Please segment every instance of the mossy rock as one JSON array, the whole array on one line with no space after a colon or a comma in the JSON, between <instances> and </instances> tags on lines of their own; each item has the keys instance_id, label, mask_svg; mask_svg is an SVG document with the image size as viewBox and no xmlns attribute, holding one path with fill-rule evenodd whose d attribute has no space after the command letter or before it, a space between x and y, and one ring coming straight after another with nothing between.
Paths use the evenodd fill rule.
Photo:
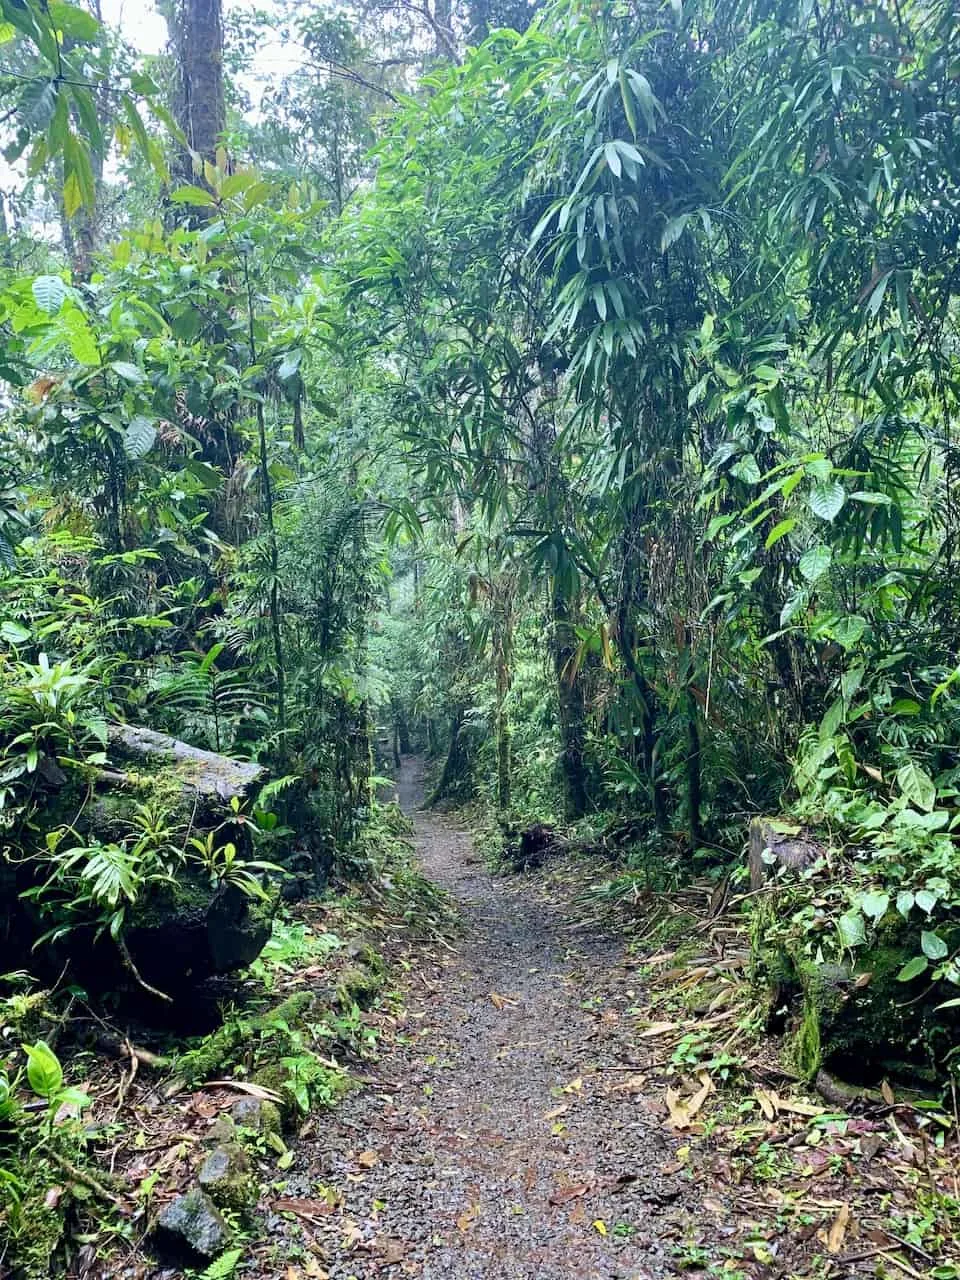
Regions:
<instances>
[{"instance_id":1,"label":"mossy rock","mask_svg":"<svg viewBox=\"0 0 960 1280\"><path fill-rule=\"evenodd\" d=\"M383 987L383 975L367 968L353 967L344 971L336 988L336 1001L340 1008L347 1011L355 1004L361 1008L368 1008Z\"/></svg>"},{"instance_id":2,"label":"mossy rock","mask_svg":"<svg viewBox=\"0 0 960 1280\"><path fill-rule=\"evenodd\" d=\"M214 1076L228 1075L236 1066L259 1067L284 1054L287 1046L284 1037L284 1027L293 1031L309 1017L317 1002L317 996L311 991L298 991L263 1012L230 1017L219 1029L179 1056L176 1066L177 1074L190 1087ZM279 1034L264 1039L264 1032Z\"/></svg>"},{"instance_id":3,"label":"mossy rock","mask_svg":"<svg viewBox=\"0 0 960 1280\"><path fill-rule=\"evenodd\" d=\"M259 1194L259 1185L253 1173L250 1160L244 1148L238 1143L227 1142L217 1146L206 1155L197 1173L198 1184L218 1207L246 1215L255 1207Z\"/></svg>"},{"instance_id":4,"label":"mossy rock","mask_svg":"<svg viewBox=\"0 0 960 1280\"><path fill-rule=\"evenodd\" d=\"M813 1080L822 1068L855 1082L870 1083L889 1076L903 1080L934 1080L945 1071L947 1053L952 1049L960 1022L956 1010L937 1010L945 996L940 988L929 989L928 977L905 983L897 979L905 964L919 952L919 938L913 925L896 917L881 922L874 945L857 951L855 960L821 962L796 949L785 948L764 961L767 975L781 985L786 1002L793 996L785 1055L805 1078Z\"/></svg>"}]
</instances>

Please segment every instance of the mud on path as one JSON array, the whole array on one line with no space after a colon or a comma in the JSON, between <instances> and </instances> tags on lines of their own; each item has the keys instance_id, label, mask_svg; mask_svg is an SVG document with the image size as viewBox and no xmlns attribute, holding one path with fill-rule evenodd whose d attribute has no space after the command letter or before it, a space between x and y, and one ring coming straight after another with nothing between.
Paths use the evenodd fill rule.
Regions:
<instances>
[{"instance_id":1,"label":"mud on path","mask_svg":"<svg viewBox=\"0 0 960 1280\"><path fill-rule=\"evenodd\" d=\"M307 1272L336 1280L405 1274L429 1280L637 1280L674 1274L671 1247L697 1213L697 1189L677 1176L676 1139L664 1131L652 1105L629 1088L631 975L623 944L571 922L561 908L532 896L528 879L490 876L454 818L420 810L420 777L413 761L400 778L401 802L414 821L416 850L426 875L449 892L462 915L462 934L449 952L430 948L408 977L403 1022L375 1068L378 1083L347 1099L318 1125L317 1135L301 1149L313 1186L337 1189L337 1211L310 1224L323 1268Z\"/></svg>"}]
</instances>

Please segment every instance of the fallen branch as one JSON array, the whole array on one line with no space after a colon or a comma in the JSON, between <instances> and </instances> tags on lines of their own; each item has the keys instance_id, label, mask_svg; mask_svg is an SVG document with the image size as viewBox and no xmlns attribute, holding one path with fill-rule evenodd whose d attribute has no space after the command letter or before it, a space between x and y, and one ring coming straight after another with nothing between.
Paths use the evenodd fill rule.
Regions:
<instances>
[{"instance_id":1,"label":"fallen branch","mask_svg":"<svg viewBox=\"0 0 960 1280\"><path fill-rule=\"evenodd\" d=\"M52 1162L73 1180L84 1186L102 1199L118 1208L123 1208L123 1202L94 1178L61 1156L54 1150L48 1149L45 1154Z\"/></svg>"}]
</instances>

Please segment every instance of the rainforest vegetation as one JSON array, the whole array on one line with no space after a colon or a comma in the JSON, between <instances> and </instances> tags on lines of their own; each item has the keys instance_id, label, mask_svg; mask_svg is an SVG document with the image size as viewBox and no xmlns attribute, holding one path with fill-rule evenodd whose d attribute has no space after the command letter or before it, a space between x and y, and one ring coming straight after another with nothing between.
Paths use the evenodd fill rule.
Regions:
<instances>
[{"instance_id":1,"label":"rainforest vegetation","mask_svg":"<svg viewBox=\"0 0 960 1280\"><path fill-rule=\"evenodd\" d=\"M253 1082L253 1102L306 1115L348 1088L345 1060L372 1052L361 1011L384 982L382 957L364 943L336 970L347 915L370 911L443 937L449 909L412 863L392 784L404 758L424 758L432 804L467 809L483 853L514 869L568 854L601 857L593 903L629 919L693 885L706 886L714 914L735 901L749 938L748 984L794 1080L922 1092L951 1144L960 1019L960 636L960 448L951 428L960 403L960 27L952 0L274 0L265 8L218 0L156 0L167 47L145 54L131 3L124 22L100 0L0 0L0 1275L92 1274L90 1215L113 1213L124 1196L98 1164L91 1063L109 1042L126 1065L113 1124L136 1072L169 1067L184 1088L224 1075ZM334 973L322 1015L300 989L270 1014L237 993L302 969ZM197 1251L215 1276L246 1267L242 1234ZM115 1219L111 1246L128 1248L154 1230L148 1194L137 1214ZM933 1262L929 1237L910 1237L906 1273ZM283 1170L288 1149L269 1118L259 1139ZM261 1039L279 1050L244 1062L236 1046ZM297 918L303 902L336 914Z\"/></svg>"}]
</instances>

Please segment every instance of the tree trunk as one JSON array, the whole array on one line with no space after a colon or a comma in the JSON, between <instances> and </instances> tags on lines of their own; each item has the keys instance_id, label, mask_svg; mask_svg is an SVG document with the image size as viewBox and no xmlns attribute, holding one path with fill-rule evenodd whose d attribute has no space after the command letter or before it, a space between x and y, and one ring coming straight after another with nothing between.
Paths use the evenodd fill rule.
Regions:
<instances>
[{"instance_id":1,"label":"tree trunk","mask_svg":"<svg viewBox=\"0 0 960 1280\"><path fill-rule=\"evenodd\" d=\"M186 146L179 149L173 167L174 177L186 183L194 182L198 162L213 161L226 126L225 96L224 92L222 0L175 0L167 16L177 71L173 102L173 115L184 135Z\"/></svg>"},{"instance_id":2,"label":"tree trunk","mask_svg":"<svg viewBox=\"0 0 960 1280\"><path fill-rule=\"evenodd\" d=\"M585 743L586 721L582 684L576 669L577 639L569 603L554 586L551 593L553 620L553 655L557 686L561 745L561 760L567 817L573 819L581 817L586 813L588 803L585 764Z\"/></svg>"}]
</instances>

